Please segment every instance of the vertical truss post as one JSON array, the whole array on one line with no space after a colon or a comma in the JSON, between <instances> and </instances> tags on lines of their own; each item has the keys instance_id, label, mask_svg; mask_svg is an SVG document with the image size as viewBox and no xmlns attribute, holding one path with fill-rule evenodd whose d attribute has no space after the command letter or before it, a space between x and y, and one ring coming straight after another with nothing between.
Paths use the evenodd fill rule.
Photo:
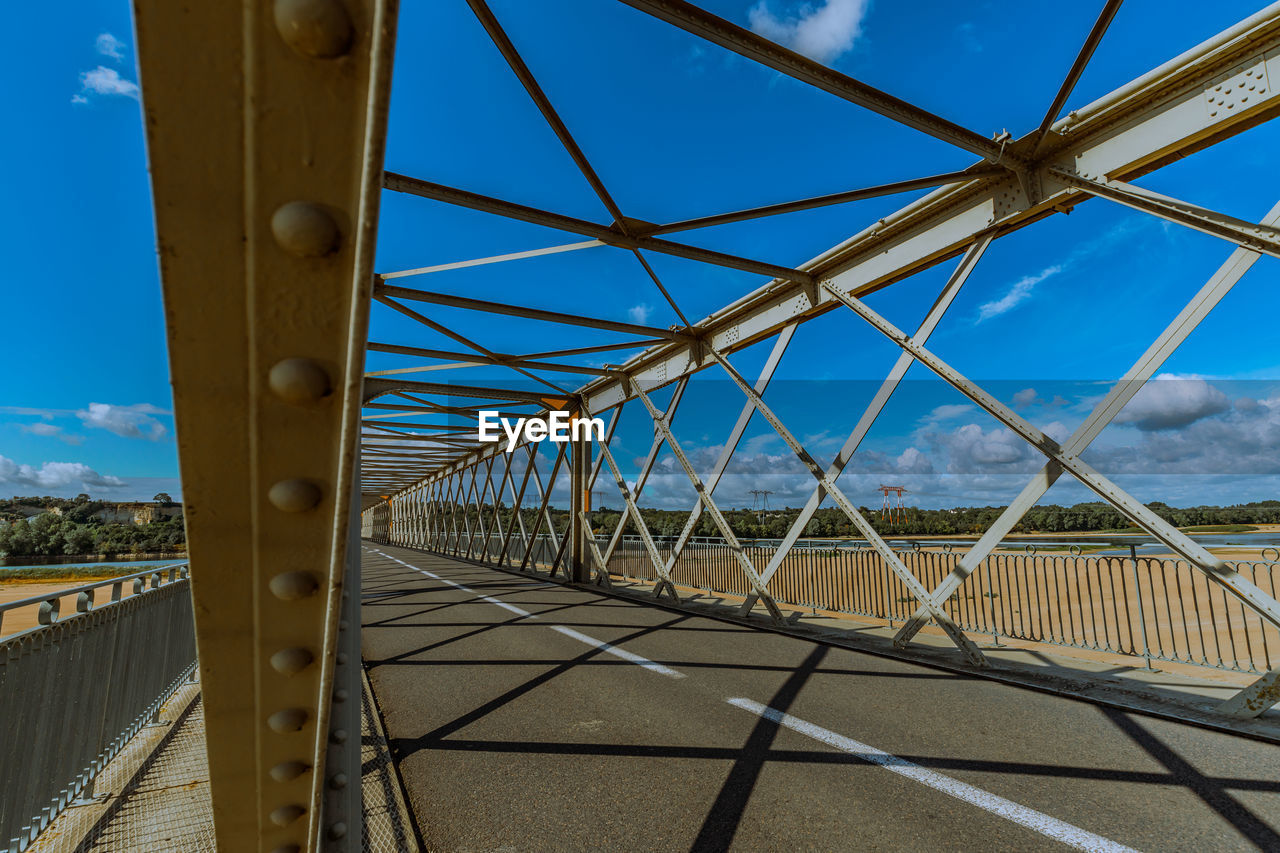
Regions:
<instances>
[{"instance_id":1,"label":"vertical truss post","mask_svg":"<svg viewBox=\"0 0 1280 853\"><path fill-rule=\"evenodd\" d=\"M390 83L395 3L388 0L348 0L319 23L300 15L301 4L177 3L135 0L135 21L184 497L196 511L185 518L194 570L191 577L207 738L212 806L217 849L242 853L350 849L352 825L323 822L326 747L330 735L351 522L350 506L359 441L364 357Z\"/></svg>"},{"instance_id":2,"label":"vertical truss post","mask_svg":"<svg viewBox=\"0 0 1280 853\"><path fill-rule=\"evenodd\" d=\"M569 444L571 457L570 463L571 489L569 536L571 540L568 573L569 580L574 583L589 583L591 573L586 552L586 542L589 531L589 521L586 514L589 509L588 479L591 455L589 441L573 436Z\"/></svg>"}]
</instances>

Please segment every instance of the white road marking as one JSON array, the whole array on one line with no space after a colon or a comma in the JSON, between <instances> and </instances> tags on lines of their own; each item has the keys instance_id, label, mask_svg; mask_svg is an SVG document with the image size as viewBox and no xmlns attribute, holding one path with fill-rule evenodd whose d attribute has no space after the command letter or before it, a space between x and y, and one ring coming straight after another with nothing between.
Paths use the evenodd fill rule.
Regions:
<instances>
[{"instance_id":1,"label":"white road marking","mask_svg":"<svg viewBox=\"0 0 1280 853\"><path fill-rule=\"evenodd\" d=\"M674 678L684 678L685 674L623 649L562 625L549 625L552 629L564 635L614 656L642 667L652 672ZM495 598L482 595L466 586L410 564L376 549L366 549L374 553L398 563L414 571L479 597L479 599L532 619L538 619L537 615ZM541 586L551 586L549 583Z\"/></svg>"},{"instance_id":2,"label":"white road marking","mask_svg":"<svg viewBox=\"0 0 1280 853\"><path fill-rule=\"evenodd\" d=\"M746 698L726 699L729 704L752 713L859 758L980 808L1080 850L1110 853L1136 853L1133 849L971 785L922 767L912 762Z\"/></svg>"},{"instance_id":3,"label":"white road marking","mask_svg":"<svg viewBox=\"0 0 1280 853\"><path fill-rule=\"evenodd\" d=\"M551 626L553 630L610 654L638 665L653 672L674 678L684 678L685 674L618 647L596 639L565 626Z\"/></svg>"}]
</instances>

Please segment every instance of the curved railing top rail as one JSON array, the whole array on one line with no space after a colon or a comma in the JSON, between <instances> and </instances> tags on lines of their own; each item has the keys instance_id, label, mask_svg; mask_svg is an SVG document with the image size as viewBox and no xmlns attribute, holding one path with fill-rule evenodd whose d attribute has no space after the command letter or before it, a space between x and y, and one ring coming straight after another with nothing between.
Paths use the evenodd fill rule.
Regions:
<instances>
[{"instance_id":1,"label":"curved railing top rail","mask_svg":"<svg viewBox=\"0 0 1280 853\"><path fill-rule=\"evenodd\" d=\"M27 607L38 607L37 628L59 621L62 598L76 597L76 612L83 613L93 610L93 592L104 587L111 587L111 601L103 603L106 607L130 597L124 591L124 585L133 580L132 594L140 593L147 588L147 578L151 578L151 589L158 588L164 575L169 575L169 583L186 578L192 561L185 560L162 566L154 566L144 571L137 571L131 575L123 575L63 589L55 589L50 592L0 605L0 639L8 639L27 632L22 630L5 638L4 623L4 614Z\"/></svg>"},{"instance_id":2,"label":"curved railing top rail","mask_svg":"<svg viewBox=\"0 0 1280 853\"><path fill-rule=\"evenodd\" d=\"M7 603L0 603L0 614L23 607L38 605L47 601L58 599L108 586L120 585L133 580L146 578L156 574L171 573L170 581L176 578L176 570L189 566L189 561L153 567L140 572L106 579L78 586L61 589Z\"/></svg>"}]
</instances>

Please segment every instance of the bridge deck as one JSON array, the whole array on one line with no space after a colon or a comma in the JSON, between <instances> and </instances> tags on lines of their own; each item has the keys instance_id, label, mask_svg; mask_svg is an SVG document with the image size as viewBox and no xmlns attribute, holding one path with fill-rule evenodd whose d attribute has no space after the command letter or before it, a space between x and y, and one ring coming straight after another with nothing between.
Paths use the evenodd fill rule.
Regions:
<instances>
[{"instance_id":1,"label":"bridge deck","mask_svg":"<svg viewBox=\"0 0 1280 853\"><path fill-rule=\"evenodd\" d=\"M1082 849L1280 849L1280 747L1188 726L645 605L390 546L365 546L363 652L407 791L428 848L442 850L733 849L1063 849L1064 842Z\"/></svg>"}]
</instances>

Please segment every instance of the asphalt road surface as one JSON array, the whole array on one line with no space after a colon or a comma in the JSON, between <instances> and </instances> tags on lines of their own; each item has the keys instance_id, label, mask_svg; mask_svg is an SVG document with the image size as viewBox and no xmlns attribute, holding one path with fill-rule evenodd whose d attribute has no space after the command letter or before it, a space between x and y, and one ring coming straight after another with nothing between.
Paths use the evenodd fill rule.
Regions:
<instances>
[{"instance_id":1,"label":"asphalt road surface","mask_svg":"<svg viewBox=\"0 0 1280 853\"><path fill-rule=\"evenodd\" d=\"M674 850L1109 850L1280 851L1280 748L1265 743L619 599L401 548L364 543L363 653L412 807L428 849L441 851Z\"/></svg>"}]
</instances>

